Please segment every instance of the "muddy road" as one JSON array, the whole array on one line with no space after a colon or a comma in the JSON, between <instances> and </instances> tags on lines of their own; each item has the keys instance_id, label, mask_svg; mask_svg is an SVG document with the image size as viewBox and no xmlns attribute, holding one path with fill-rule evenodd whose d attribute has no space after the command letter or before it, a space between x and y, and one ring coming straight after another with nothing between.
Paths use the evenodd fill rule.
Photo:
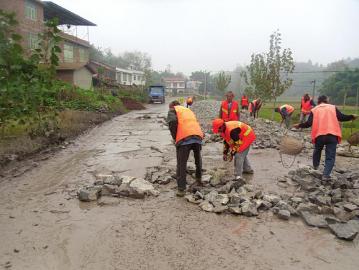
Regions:
<instances>
[{"instance_id":1,"label":"muddy road","mask_svg":"<svg viewBox=\"0 0 359 270\"><path fill-rule=\"evenodd\" d=\"M29 161L10 172L5 172L0 184L0 267L11 269L95 269L263 269L359 269L359 243L340 241L327 231L308 227L299 218L283 222L269 212L254 219L241 216L219 215L202 211L197 206L175 197L175 183L160 187L161 195L140 200L121 198L118 205L100 207L95 203L80 203L75 196L79 186L93 181L95 173L109 173L116 172L137 177L144 177L147 168L161 164L164 160L169 164L175 165L175 155L167 127L161 124L167 112L167 105L151 105L144 111L135 111L115 118L93 129L59 152L33 164ZM250 157L255 173L250 181L262 185L265 190L277 190L275 178L288 172L280 165L278 152L269 149L251 151ZM203 146L204 167L222 165L220 147L220 143ZM309 163L309 158L301 158L298 163ZM152 118L142 118L147 114ZM347 162L344 157L340 162Z\"/></svg>"}]
</instances>

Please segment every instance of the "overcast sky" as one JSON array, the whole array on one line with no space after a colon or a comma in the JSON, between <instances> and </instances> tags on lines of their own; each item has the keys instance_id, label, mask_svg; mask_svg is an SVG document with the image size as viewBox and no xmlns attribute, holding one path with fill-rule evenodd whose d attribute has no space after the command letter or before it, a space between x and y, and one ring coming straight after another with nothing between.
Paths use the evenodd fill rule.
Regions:
<instances>
[{"instance_id":1,"label":"overcast sky","mask_svg":"<svg viewBox=\"0 0 359 270\"><path fill-rule=\"evenodd\" d=\"M153 69L158 70L164 70L169 63L173 72L181 71L187 74L195 70L206 70L210 71L227 70L232 70L238 65L248 64L251 53L267 51L269 42L269 35L278 28L282 34L284 47L293 49L295 61L311 61L324 64L347 57L359 57L359 0L193 0L103 0L99 1L81 0L51 0L98 25L90 28L90 42L103 48L111 48L115 54L135 50L146 52L152 57Z\"/></svg>"}]
</instances>

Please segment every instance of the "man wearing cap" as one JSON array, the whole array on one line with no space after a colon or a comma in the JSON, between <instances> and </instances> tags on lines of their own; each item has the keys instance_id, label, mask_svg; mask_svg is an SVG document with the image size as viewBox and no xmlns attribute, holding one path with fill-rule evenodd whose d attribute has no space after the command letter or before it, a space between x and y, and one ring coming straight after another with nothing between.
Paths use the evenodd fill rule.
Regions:
<instances>
[{"instance_id":1,"label":"man wearing cap","mask_svg":"<svg viewBox=\"0 0 359 270\"><path fill-rule=\"evenodd\" d=\"M238 121L232 121L224 122L223 119L218 118L212 121L213 133L219 133L224 140L223 160L225 161L229 160L231 162L234 156L234 172L236 180L242 179L242 174L245 173L252 174L253 172L247 156L251 145L256 138L256 136L252 128L248 125L242 122Z\"/></svg>"},{"instance_id":2,"label":"man wearing cap","mask_svg":"<svg viewBox=\"0 0 359 270\"><path fill-rule=\"evenodd\" d=\"M179 101L172 101L169 105L169 110L167 118L167 122L173 139L175 141L177 160L177 171L176 176L178 189L176 195L180 197L184 197L187 183L186 180L186 175L187 161L191 150L193 151L195 160L196 170L195 175L197 184L201 184L202 170L201 148L204 135L194 113L190 109L180 105Z\"/></svg>"},{"instance_id":3,"label":"man wearing cap","mask_svg":"<svg viewBox=\"0 0 359 270\"><path fill-rule=\"evenodd\" d=\"M277 108L276 107L274 111L280 113L280 114L282 118L281 125L285 120L285 124L288 129L290 127L291 117L295 109L294 108L294 107L288 104L285 104L281 106Z\"/></svg>"}]
</instances>

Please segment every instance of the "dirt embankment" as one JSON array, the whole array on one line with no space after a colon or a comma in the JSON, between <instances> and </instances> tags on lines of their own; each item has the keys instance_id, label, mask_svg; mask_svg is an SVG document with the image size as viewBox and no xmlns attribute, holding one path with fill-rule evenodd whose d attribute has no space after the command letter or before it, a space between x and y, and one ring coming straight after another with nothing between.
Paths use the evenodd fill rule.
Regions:
<instances>
[{"instance_id":1,"label":"dirt embankment","mask_svg":"<svg viewBox=\"0 0 359 270\"><path fill-rule=\"evenodd\" d=\"M51 129L43 134L34 136L25 132L20 135L0 138L0 171L12 161L20 161L30 156L38 153L42 151L55 151L56 149L63 148L69 143L65 142L78 136L93 127L111 119L116 116L125 113L125 110L121 110L114 112L97 112L68 110L64 110L59 113L58 118L58 125L56 129ZM127 111L136 110L142 110L146 108L141 103L129 98L123 98L122 100L124 107Z\"/></svg>"}]
</instances>

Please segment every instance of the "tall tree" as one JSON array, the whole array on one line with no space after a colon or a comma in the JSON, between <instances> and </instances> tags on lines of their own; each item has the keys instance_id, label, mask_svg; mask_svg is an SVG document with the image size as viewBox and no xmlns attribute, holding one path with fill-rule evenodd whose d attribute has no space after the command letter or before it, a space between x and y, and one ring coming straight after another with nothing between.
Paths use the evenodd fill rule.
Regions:
<instances>
[{"instance_id":1,"label":"tall tree","mask_svg":"<svg viewBox=\"0 0 359 270\"><path fill-rule=\"evenodd\" d=\"M231 75L226 75L224 71L223 71L218 74L218 75L215 79L216 84L216 88L221 92L224 93L225 89L227 88L231 81Z\"/></svg>"},{"instance_id":2,"label":"tall tree","mask_svg":"<svg viewBox=\"0 0 359 270\"><path fill-rule=\"evenodd\" d=\"M255 94L265 100L274 100L274 108L276 105L277 98L285 92L292 84L292 78L288 76L293 72L295 66L294 63L291 49L282 49L281 45L282 41L280 32L277 30L270 35L270 42L269 51L266 53L252 54L251 58L251 62L249 66L247 66L247 71L244 75L248 84L253 85Z\"/></svg>"}]
</instances>

